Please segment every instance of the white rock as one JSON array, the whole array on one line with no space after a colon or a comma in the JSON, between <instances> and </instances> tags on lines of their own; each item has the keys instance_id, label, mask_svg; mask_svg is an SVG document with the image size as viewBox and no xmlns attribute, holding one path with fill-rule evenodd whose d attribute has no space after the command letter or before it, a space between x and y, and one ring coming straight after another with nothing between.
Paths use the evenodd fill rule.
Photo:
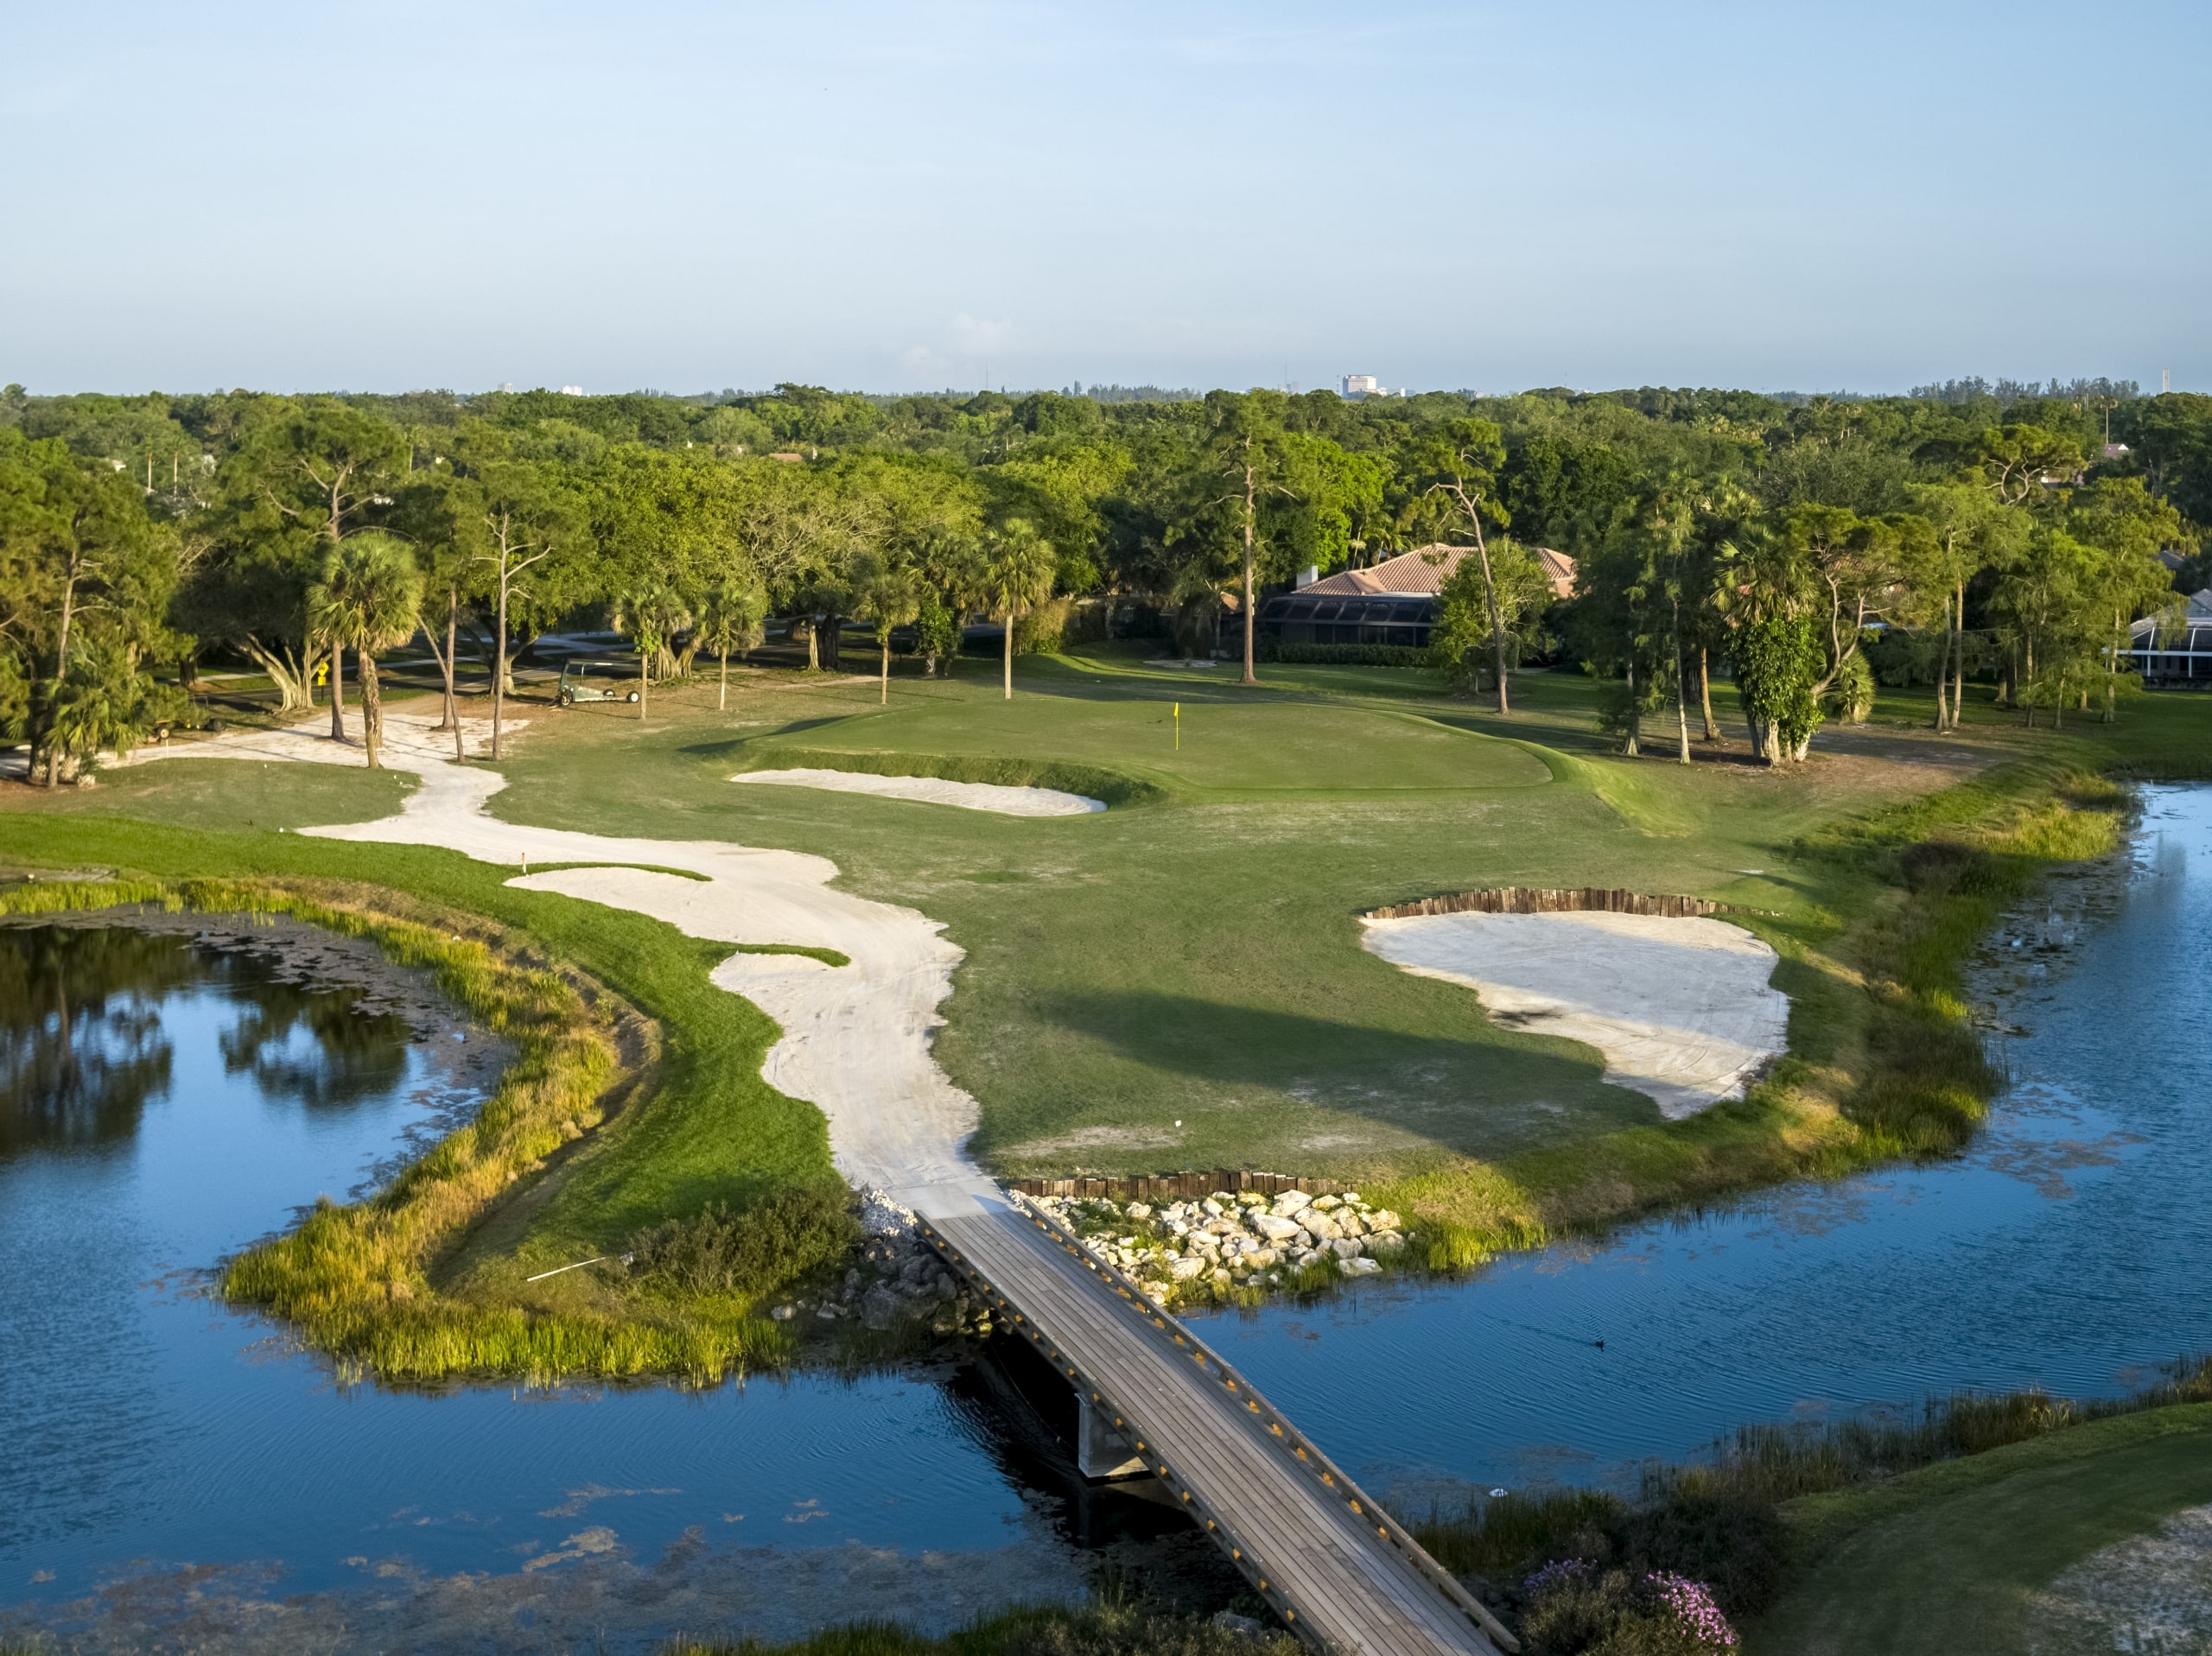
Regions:
<instances>
[{"instance_id":1,"label":"white rock","mask_svg":"<svg viewBox=\"0 0 2212 1656\"><path fill-rule=\"evenodd\" d=\"M1339 1273L1348 1277L1357 1277L1379 1272L1381 1267L1376 1260L1365 1257L1343 1258L1337 1262Z\"/></svg>"},{"instance_id":2,"label":"white rock","mask_svg":"<svg viewBox=\"0 0 2212 1656\"><path fill-rule=\"evenodd\" d=\"M1293 1190L1276 1196L1271 1209L1276 1215L1287 1217L1296 1214L1310 1204L1313 1199L1307 1193Z\"/></svg>"},{"instance_id":3,"label":"white rock","mask_svg":"<svg viewBox=\"0 0 2212 1656\"><path fill-rule=\"evenodd\" d=\"M1207 1270L1209 1262L1198 1256L1188 1256L1172 1260L1168 1272L1175 1281L1187 1281L1197 1278Z\"/></svg>"},{"instance_id":4,"label":"white rock","mask_svg":"<svg viewBox=\"0 0 2212 1656\"><path fill-rule=\"evenodd\" d=\"M770 1314L774 1320L780 1322L791 1320L796 1315L796 1308L790 1304L778 1305L772 1309Z\"/></svg>"},{"instance_id":5,"label":"white rock","mask_svg":"<svg viewBox=\"0 0 2212 1656\"><path fill-rule=\"evenodd\" d=\"M1154 1213L1153 1207L1141 1202L1132 1202L1126 1209L1128 1216L1133 1220L1142 1221L1150 1219Z\"/></svg>"},{"instance_id":6,"label":"white rock","mask_svg":"<svg viewBox=\"0 0 2212 1656\"><path fill-rule=\"evenodd\" d=\"M1201 1210L1211 1218L1220 1218L1225 1210L1221 1202L1209 1196L1199 1204Z\"/></svg>"},{"instance_id":7,"label":"white rock","mask_svg":"<svg viewBox=\"0 0 2212 1656\"><path fill-rule=\"evenodd\" d=\"M1335 1196L1325 1194L1314 1198L1312 1205L1324 1212L1331 1212L1341 1205L1341 1199Z\"/></svg>"},{"instance_id":8,"label":"white rock","mask_svg":"<svg viewBox=\"0 0 2212 1656\"><path fill-rule=\"evenodd\" d=\"M1301 1234L1301 1228L1298 1223L1289 1218L1272 1214L1260 1215L1255 1221L1255 1228L1273 1241L1285 1241Z\"/></svg>"},{"instance_id":9,"label":"white rock","mask_svg":"<svg viewBox=\"0 0 2212 1656\"><path fill-rule=\"evenodd\" d=\"M1331 1216L1342 1234L1348 1236L1355 1236L1362 1234L1366 1228L1365 1223L1358 1214L1347 1209L1341 1209Z\"/></svg>"},{"instance_id":10,"label":"white rock","mask_svg":"<svg viewBox=\"0 0 2212 1656\"><path fill-rule=\"evenodd\" d=\"M1262 1247L1249 1251L1243 1256L1245 1263L1258 1270L1276 1265L1280 1256L1274 1248Z\"/></svg>"},{"instance_id":11,"label":"white rock","mask_svg":"<svg viewBox=\"0 0 2212 1656\"><path fill-rule=\"evenodd\" d=\"M1318 1239L1334 1240L1340 1234L1339 1228L1326 1214L1309 1213L1301 1216L1305 1228Z\"/></svg>"},{"instance_id":12,"label":"white rock","mask_svg":"<svg viewBox=\"0 0 2212 1656\"><path fill-rule=\"evenodd\" d=\"M1393 1255L1402 1251L1406 1246L1405 1238L1395 1230L1382 1230L1375 1233L1365 1240L1369 1253L1378 1255Z\"/></svg>"},{"instance_id":13,"label":"white rock","mask_svg":"<svg viewBox=\"0 0 2212 1656\"><path fill-rule=\"evenodd\" d=\"M1344 1260L1359 1257L1363 1253L1363 1243L1357 1238L1344 1238L1334 1240L1330 1246L1338 1259Z\"/></svg>"},{"instance_id":14,"label":"white rock","mask_svg":"<svg viewBox=\"0 0 2212 1656\"><path fill-rule=\"evenodd\" d=\"M1362 1208L1365 1206L1359 1193L1355 1191L1342 1192L1340 1199L1345 1204Z\"/></svg>"},{"instance_id":15,"label":"white rock","mask_svg":"<svg viewBox=\"0 0 2212 1656\"><path fill-rule=\"evenodd\" d=\"M1376 1230L1399 1230L1402 1228L1401 1217L1390 1209L1376 1209L1370 1216L1370 1222Z\"/></svg>"}]
</instances>

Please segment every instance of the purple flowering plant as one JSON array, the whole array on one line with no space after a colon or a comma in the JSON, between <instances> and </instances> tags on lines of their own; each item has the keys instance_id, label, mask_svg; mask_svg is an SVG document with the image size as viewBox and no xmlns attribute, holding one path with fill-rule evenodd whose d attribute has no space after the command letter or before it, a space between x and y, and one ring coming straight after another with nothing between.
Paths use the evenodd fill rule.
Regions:
<instances>
[{"instance_id":1,"label":"purple flowering plant","mask_svg":"<svg viewBox=\"0 0 2212 1656\"><path fill-rule=\"evenodd\" d=\"M1738 1636L1714 1601L1707 1585L1669 1571L1654 1571L1646 1576L1644 1584L1655 1596L1701 1645L1715 1649L1732 1649L1738 1644Z\"/></svg>"}]
</instances>

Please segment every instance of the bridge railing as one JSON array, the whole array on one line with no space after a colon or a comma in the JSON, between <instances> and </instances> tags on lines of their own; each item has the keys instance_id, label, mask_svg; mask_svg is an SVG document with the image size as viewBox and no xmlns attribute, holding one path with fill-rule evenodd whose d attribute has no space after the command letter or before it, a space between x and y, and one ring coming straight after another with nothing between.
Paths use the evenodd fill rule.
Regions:
<instances>
[{"instance_id":1,"label":"bridge railing","mask_svg":"<svg viewBox=\"0 0 2212 1656\"><path fill-rule=\"evenodd\" d=\"M1212 1380L1235 1396L1266 1430L1266 1437L1407 1562L1416 1573L1507 1653L1520 1651L1516 1638L1398 1522L1345 1474L1250 1381L1148 1297L1140 1284L1092 1250L1048 1211L1010 1193L1014 1208L1065 1252L1107 1284L1137 1314ZM1147 1442L1152 1436L1125 1403L1082 1374L997 1286L925 1221L919 1226L934 1247L998 1299L1011 1318L1094 1403L1120 1411L1116 1427L1130 1430L1135 1446L1163 1481L1174 1487L1260 1591L1284 1614L1286 1621L1299 1632L1294 1609L1226 1515L1209 1509Z\"/></svg>"}]
</instances>

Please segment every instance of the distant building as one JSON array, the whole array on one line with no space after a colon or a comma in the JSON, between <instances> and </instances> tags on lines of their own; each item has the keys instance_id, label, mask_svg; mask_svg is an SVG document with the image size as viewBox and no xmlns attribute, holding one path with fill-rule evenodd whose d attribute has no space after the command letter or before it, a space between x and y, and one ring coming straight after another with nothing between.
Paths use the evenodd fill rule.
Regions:
<instances>
[{"instance_id":1,"label":"distant building","mask_svg":"<svg viewBox=\"0 0 2212 1656\"><path fill-rule=\"evenodd\" d=\"M1438 543L1391 557L1367 568L1344 571L1264 601L1255 619L1259 632L1285 644L1427 645L1441 587L1473 548ZM1575 577L1575 560L1549 549L1534 549L1557 598L1571 596Z\"/></svg>"},{"instance_id":2,"label":"distant building","mask_svg":"<svg viewBox=\"0 0 2212 1656\"><path fill-rule=\"evenodd\" d=\"M1367 568L1347 570L1306 586L1302 591L1313 594L1437 593L1473 548L1449 543L1435 543L1393 556ZM1575 560L1549 548L1532 548L1557 598L1571 597L1576 572Z\"/></svg>"},{"instance_id":3,"label":"distant building","mask_svg":"<svg viewBox=\"0 0 2212 1656\"><path fill-rule=\"evenodd\" d=\"M2183 686L2212 685L2212 587L2193 593L2182 614L2145 618L2133 624L2130 650L2133 664L2147 685Z\"/></svg>"},{"instance_id":4,"label":"distant building","mask_svg":"<svg viewBox=\"0 0 2212 1656\"><path fill-rule=\"evenodd\" d=\"M564 385L560 388L561 394L574 397L581 397L585 394L583 388L579 385Z\"/></svg>"},{"instance_id":5,"label":"distant building","mask_svg":"<svg viewBox=\"0 0 2212 1656\"><path fill-rule=\"evenodd\" d=\"M1382 394L1382 390L1376 376L1362 374L1344 375L1340 381L1340 395L1346 399L1354 400Z\"/></svg>"}]
</instances>

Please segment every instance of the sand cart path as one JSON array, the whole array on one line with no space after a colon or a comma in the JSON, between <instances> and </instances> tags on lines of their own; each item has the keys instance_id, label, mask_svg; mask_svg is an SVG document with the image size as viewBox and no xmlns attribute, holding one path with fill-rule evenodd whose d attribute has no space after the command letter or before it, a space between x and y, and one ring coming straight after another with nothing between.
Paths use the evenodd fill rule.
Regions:
<instances>
[{"instance_id":1,"label":"sand cart path","mask_svg":"<svg viewBox=\"0 0 2212 1656\"><path fill-rule=\"evenodd\" d=\"M710 942L827 948L849 958L841 968L804 955L735 954L714 972L715 983L753 1001L783 1027L762 1068L770 1084L823 1109L838 1170L855 1185L880 1188L918 1211L972 1210L975 1198L996 1201L996 1188L963 1152L977 1119L976 1103L936 1066L930 1044L962 950L942 937L942 925L918 912L832 889L836 866L820 856L721 842L614 837L506 823L486 808L506 780L496 771L454 763L452 733L435 730L428 716L387 714L386 765L422 777L398 815L365 823L302 829L330 839L435 846L518 870L512 884L645 914ZM143 750L128 763L193 757L363 765L361 749L330 740L325 719L280 732L238 732L185 746ZM690 872L702 879L607 865L523 874L527 863L642 864ZM488 747L488 723L464 720L464 739L474 753Z\"/></svg>"}]
</instances>

